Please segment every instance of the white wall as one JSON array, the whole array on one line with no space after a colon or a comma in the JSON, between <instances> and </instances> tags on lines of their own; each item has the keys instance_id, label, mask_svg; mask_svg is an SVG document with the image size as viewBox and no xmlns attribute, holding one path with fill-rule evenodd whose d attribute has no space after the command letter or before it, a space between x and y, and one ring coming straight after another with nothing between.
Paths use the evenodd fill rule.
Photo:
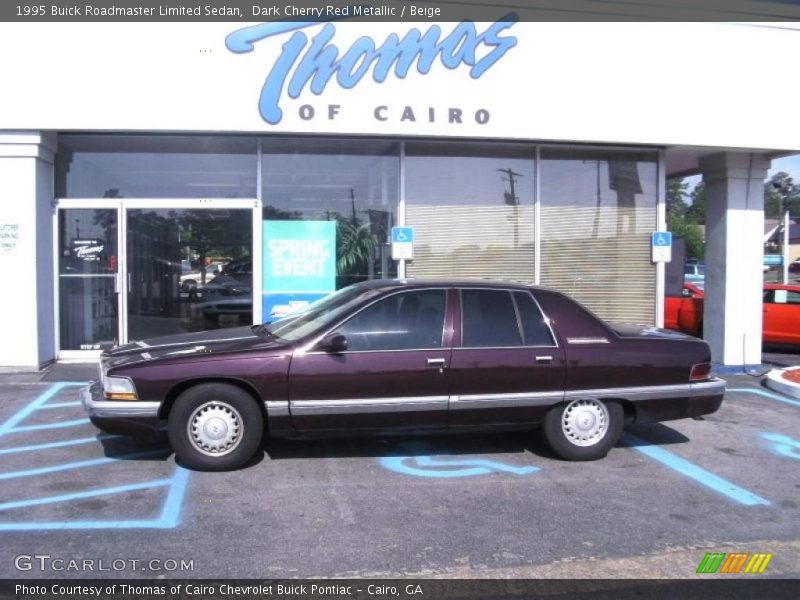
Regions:
<instances>
[{"instance_id":1,"label":"white wall","mask_svg":"<svg viewBox=\"0 0 800 600\"><path fill-rule=\"evenodd\" d=\"M16 133L2 132L0 137L0 232L5 224L18 226L18 239L5 238L6 245L0 248L0 273L4 282L0 291L0 365L5 367L35 368L54 358L52 246L52 210L53 146L51 138L34 133Z\"/></svg>"},{"instance_id":2,"label":"white wall","mask_svg":"<svg viewBox=\"0 0 800 600\"><path fill-rule=\"evenodd\" d=\"M470 78L466 64L449 71L438 57L427 76L413 69L403 81L392 75L381 85L372 81L372 71L349 91L332 81L318 97L306 88L297 100L283 96L284 119L273 126L262 120L257 107L261 88L291 32L259 41L251 53L235 54L225 48L226 36L243 25L232 23L70 23L1 23L0 28L0 78L5 92L0 96L0 129L312 132L488 137L800 150L800 121L796 117L796 58L800 53L800 32L792 29L725 23L516 23L500 35L516 37L518 43L479 79ZM404 34L414 27L426 31L429 23L338 23L333 41L343 53L359 36L370 35L381 44L391 33ZM452 106L471 116L479 107L488 110L492 119L484 126L469 119L461 125L446 123L445 112ZM296 112L301 104L313 104L318 116L306 122ZM413 106L418 122L399 121L404 106ZM387 122L373 118L374 107L387 104ZM328 120L328 104L340 105L338 116ZM303 31L311 37L322 30L322 23ZM428 122L428 108L436 109L436 121ZM445 36L456 25L440 24ZM762 85L746 84L755 75ZM478 57L491 49L481 45ZM478 24L479 34L489 25Z\"/></svg>"}]
</instances>

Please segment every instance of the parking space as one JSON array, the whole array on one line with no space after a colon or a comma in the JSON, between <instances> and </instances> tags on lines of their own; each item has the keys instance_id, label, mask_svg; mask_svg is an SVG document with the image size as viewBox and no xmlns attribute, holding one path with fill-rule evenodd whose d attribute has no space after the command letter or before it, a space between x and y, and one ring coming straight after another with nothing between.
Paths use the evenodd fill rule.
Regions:
<instances>
[{"instance_id":1,"label":"parking space","mask_svg":"<svg viewBox=\"0 0 800 600\"><path fill-rule=\"evenodd\" d=\"M20 408L0 425L0 460L3 466L0 472L0 531L37 531L55 529L171 528L177 526L181 501L189 472L165 462L171 451L165 446L146 445L120 437L99 434L86 417L76 394L82 382L56 382L31 389L16 389L16 395L26 399ZM27 398L32 392L36 393L32 399Z\"/></svg>"},{"instance_id":2,"label":"parking space","mask_svg":"<svg viewBox=\"0 0 800 600\"><path fill-rule=\"evenodd\" d=\"M800 404L761 387L757 378L732 375L723 408L703 420L629 426L620 444L602 461L574 464L556 459L534 435L522 433L421 438L374 438L267 442L264 455L243 470L231 473L189 473L175 464L168 447L99 434L84 418L73 381L6 385L0 392L0 563L3 576L41 576L41 571L19 572L14 569L14 556L39 552L64 558L192 560L194 573L209 576L275 577L371 575L538 576L596 576L613 567L615 576L691 576L707 551L773 552L767 575L800 575ZM131 571L124 576L153 576L151 572ZM82 576L77 572L44 572L50 575ZM185 570L165 574L185 577Z\"/></svg>"}]
</instances>

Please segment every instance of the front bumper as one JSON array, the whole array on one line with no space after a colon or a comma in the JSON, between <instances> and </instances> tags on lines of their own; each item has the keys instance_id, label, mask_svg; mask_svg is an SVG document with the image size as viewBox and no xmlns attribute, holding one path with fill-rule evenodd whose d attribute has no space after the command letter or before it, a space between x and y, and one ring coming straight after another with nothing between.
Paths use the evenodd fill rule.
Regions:
<instances>
[{"instance_id":1,"label":"front bumper","mask_svg":"<svg viewBox=\"0 0 800 600\"><path fill-rule=\"evenodd\" d=\"M80 389L80 397L84 408L87 412L92 423L99 429L109 434L143 437L154 439L158 437L159 425L159 413L160 403L156 402L113 400L106 400L103 395L103 388L101 382L93 382Z\"/></svg>"}]
</instances>

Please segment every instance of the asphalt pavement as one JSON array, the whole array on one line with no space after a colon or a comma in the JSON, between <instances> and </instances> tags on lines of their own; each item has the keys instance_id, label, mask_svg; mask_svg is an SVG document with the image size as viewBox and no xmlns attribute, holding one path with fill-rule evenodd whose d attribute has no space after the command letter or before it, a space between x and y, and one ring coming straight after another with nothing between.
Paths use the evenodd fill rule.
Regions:
<instances>
[{"instance_id":1,"label":"asphalt pavement","mask_svg":"<svg viewBox=\"0 0 800 600\"><path fill-rule=\"evenodd\" d=\"M264 453L243 470L230 473L192 473L176 465L168 446L102 435L88 423L77 399L78 382L94 377L94 367L59 365L43 373L0 375L0 577L351 577L371 576L492 577L692 577L707 552L772 553L762 577L799 576L800 567L800 402L763 388L760 377L728 375L729 391L720 411L706 418L628 427L619 445L602 461L572 464L555 458L535 434L472 435L428 438L359 438L311 441L267 441ZM773 359L799 361L798 353Z\"/></svg>"}]
</instances>

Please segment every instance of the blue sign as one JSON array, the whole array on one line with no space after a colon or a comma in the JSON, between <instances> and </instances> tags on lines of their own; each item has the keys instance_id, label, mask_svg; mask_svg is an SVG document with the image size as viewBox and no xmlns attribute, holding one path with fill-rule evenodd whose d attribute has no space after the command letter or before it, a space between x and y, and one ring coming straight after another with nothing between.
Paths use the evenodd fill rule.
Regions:
<instances>
[{"instance_id":1,"label":"blue sign","mask_svg":"<svg viewBox=\"0 0 800 600\"><path fill-rule=\"evenodd\" d=\"M371 70L373 81L383 83L391 72L400 79L405 78L414 65L420 74L428 74L437 59L447 68L452 69L465 64L473 80L479 78L517 44L517 37L500 35L518 20L517 14L510 13L479 33L474 22L467 21L459 23L448 33L444 33L439 25L432 25L424 33L413 27L402 37L391 33L382 43L366 36L356 39L349 48L340 49L333 41L337 28L327 21L311 39L302 30L332 19L351 15L342 14L340 9L364 10L359 4L346 7L339 7L339 14L317 14L318 21L300 22L270 22L241 28L229 34L225 42L228 50L235 53L248 53L254 50L256 42L278 35L293 32L290 38L282 44L280 56L268 62L271 66L262 88L259 100L259 110L263 119L270 124L277 124L282 120L281 97L284 92L292 99L298 98L306 87L315 95L322 94L333 77L343 89L352 89Z\"/></svg>"},{"instance_id":2,"label":"blue sign","mask_svg":"<svg viewBox=\"0 0 800 600\"><path fill-rule=\"evenodd\" d=\"M764 265L773 266L783 265L783 256L779 254L765 254L763 262Z\"/></svg>"},{"instance_id":3,"label":"blue sign","mask_svg":"<svg viewBox=\"0 0 800 600\"><path fill-rule=\"evenodd\" d=\"M672 244L672 233L668 231L656 231L651 234L651 246L655 247L666 248L671 248Z\"/></svg>"},{"instance_id":4,"label":"blue sign","mask_svg":"<svg viewBox=\"0 0 800 600\"><path fill-rule=\"evenodd\" d=\"M391 233L392 235L392 244L401 243L414 243L414 229L411 227L392 227Z\"/></svg>"},{"instance_id":5,"label":"blue sign","mask_svg":"<svg viewBox=\"0 0 800 600\"><path fill-rule=\"evenodd\" d=\"M336 290L336 223L332 221L263 221L263 321L269 322L301 309L308 304Z\"/></svg>"}]
</instances>

